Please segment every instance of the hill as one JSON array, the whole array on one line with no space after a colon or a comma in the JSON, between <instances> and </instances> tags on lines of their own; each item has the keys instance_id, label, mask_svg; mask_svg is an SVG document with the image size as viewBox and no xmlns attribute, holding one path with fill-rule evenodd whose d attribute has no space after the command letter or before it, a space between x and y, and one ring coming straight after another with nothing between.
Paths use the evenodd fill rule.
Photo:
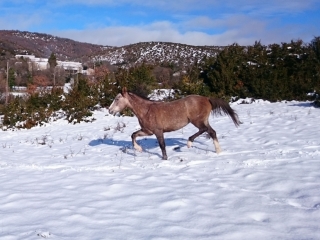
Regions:
<instances>
[{"instance_id":1,"label":"hill","mask_svg":"<svg viewBox=\"0 0 320 240\"><path fill-rule=\"evenodd\" d=\"M215 56L223 47L211 46L193 46L184 44L165 42L143 42L141 43L133 44L121 47L105 47L103 53L99 56L98 56L101 60L105 60L111 63L116 65L121 64L136 64L144 62L151 63L161 64L162 63L173 63L187 65L191 64L205 57Z\"/></svg>"},{"instance_id":2,"label":"hill","mask_svg":"<svg viewBox=\"0 0 320 240\"><path fill-rule=\"evenodd\" d=\"M13 30L0 30L0 50L2 53L6 52L12 55L19 54L32 54L38 57L48 58L53 51L59 60L69 60L85 62L94 60L99 61L107 61L115 65L132 65L143 62L152 63L176 63L185 65L201 59L205 56L213 56L222 49L221 47L213 46L194 46L176 43L160 42L147 42L128 45L120 47L105 46L85 43L41 33L35 33Z\"/></svg>"},{"instance_id":3,"label":"hill","mask_svg":"<svg viewBox=\"0 0 320 240\"><path fill-rule=\"evenodd\" d=\"M14 55L17 54L32 54L38 57L48 58L53 51L59 60L74 60L85 57L89 57L99 53L103 49L101 45L90 44L88 43L83 43L68 39L64 38L56 37L51 35L39 33L33 33L29 32L0 30L0 48L2 51L6 51Z\"/></svg>"}]
</instances>

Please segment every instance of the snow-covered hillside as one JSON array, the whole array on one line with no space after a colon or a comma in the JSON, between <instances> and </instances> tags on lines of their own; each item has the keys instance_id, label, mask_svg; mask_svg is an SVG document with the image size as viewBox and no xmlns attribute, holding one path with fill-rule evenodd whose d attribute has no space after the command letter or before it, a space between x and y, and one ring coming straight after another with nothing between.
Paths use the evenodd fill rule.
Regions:
<instances>
[{"instance_id":1,"label":"snow-covered hillside","mask_svg":"<svg viewBox=\"0 0 320 240\"><path fill-rule=\"evenodd\" d=\"M189 65L201 60L205 57L212 57L216 55L220 50L221 52L222 47L204 46L193 46L182 44L163 42L143 42L145 43L132 44L127 46L119 47L108 47L104 49L104 53L100 56L95 56L100 60L104 60L109 62L112 64L129 64L133 65L145 62L150 63L171 63Z\"/></svg>"},{"instance_id":2,"label":"snow-covered hillside","mask_svg":"<svg viewBox=\"0 0 320 240\"><path fill-rule=\"evenodd\" d=\"M192 148L186 148L186 139L197 130L191 125L175 132L165 134L169 161L162 161L160 149L154 136L140 139L145 152L139 153L132 148L130 134L140 127L136 118L110 116L105 109L94 113L96 122L71 125L62 120L29 130L9 131L0 131L0 239L10 239L185 239L319 239L320 233L319 221L320 217L320 110L312 107L306 102L291 102L271 103L263 101L257 101L251 104L232 103L232 107L237 111L243 124L237 129L228 117L210 118L210 123L217 132L223 153L216 155L212 142L205 134L196 139Z\"/></svg>"},{"instance_id":3,"label":"snow-covered hillside","mask_svg":"<svg viewBox=\"0 0 320 240\"><path fill-rule=\"evenodd\" d=\"M113 64L129 67L144 62L158 64L162 63L167 64L173 64L181 66L186 66L200 60L205 56L210 57L214 56L223 49L223 46L195 46L183 44L166 42L141 42L120 47L106 46L79 42L46 34L28 32L24 31L16 31L0 30L0 46L10 52L14 51L16 55L20 55L31 54L41 58L48 58L54 52L58 60L79 61L85 63L105 60Z\"/></svg>"}]
</instances>

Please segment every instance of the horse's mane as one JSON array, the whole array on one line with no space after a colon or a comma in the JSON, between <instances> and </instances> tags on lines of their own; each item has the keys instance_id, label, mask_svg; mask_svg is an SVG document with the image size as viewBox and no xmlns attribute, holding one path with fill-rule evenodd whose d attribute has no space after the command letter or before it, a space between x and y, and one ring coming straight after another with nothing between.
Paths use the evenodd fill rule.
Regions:
<instances>
[{"instance_id":1,"label":"horse's mane","mask_svg":"<svg viewBox=\"0 0 320 240\"><path fill-rule=\"evenodd\" d=\"M153 101L144 96L143 95L132 92L128 92L128 94L132 97L137 97L142 99L148 101L152 102Z\"/></svg>"}]
</instances>

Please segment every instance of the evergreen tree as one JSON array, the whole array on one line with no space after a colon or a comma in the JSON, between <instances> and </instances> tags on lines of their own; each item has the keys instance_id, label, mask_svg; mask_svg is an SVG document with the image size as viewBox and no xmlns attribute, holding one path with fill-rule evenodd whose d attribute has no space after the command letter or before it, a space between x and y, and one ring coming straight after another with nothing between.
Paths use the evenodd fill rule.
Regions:
<instances>
[{"instance_id":1,"label":"evergreen tree","mask_svg":"<svg viewBox=\"0 0 320 240\"><path fill-rule=\"evenodd\" d=\"M93 94L94 92L93 85L89 84L88 80L81 75L80 75L78 80L78 84L74 85L72 89L66 94L66 98L63 105L63 109L66 114L66 118L69 123L78 123L82 121L91 121L86 119L92 115L91 111L98 102L97 97Z\"/></svg>"},{"instance_id":2,"label":"evergreen tree","mask_svg":"<svg viewBox=\"0 0 320 240\"><path fill-rule=\"evenodd\" d=\"M197 61L195 64L191 66L187 69L186 74L183 75L181 81L178 83L177 88L181 90L183 94L187 95L194 94L206 96L210 96L210 90L208 86L204 83L200 73L202 68L198 65Z\"/></svg>"},{"instance_id":3,"label":"evergreen tree","mask_svg":"<svg viewBox=\"0 0 320 240\"><path fill-rule=\"evenodd\" d=\"M55 54L52 52L48 60L49 66L50 64L50 69L54 69L57 65L57 60Z\"/></svg>"},{"instance_id":4,"label":"evergreen tree","mask_svg":"<svg viewBox=\"0 0 320 240\"><path fill-rule=\"evenodd\" d=\"M310 73L312 77L312 85L314 89L313 90L317 92L320 96L320 37L315 37L311 42L308 47L309 51L308 52L308 64L310 67Z\"/></svg>"},{"instance_id":5,"label":"evergreen tree","mask_svg":"<svg viewBox=\"0 0 320 240\"><path fill-rule=\"evenodd\" d=\"M10 89L12 89L15 84L15 78L16 80L15 73L15 72L13 68L9 68L8 79L8 84Z\"/></svg>"},{"instance_id":6,"label":"evergreen tree","mask_svg":"<svg viewBox=\"0 0 320 240\"><path fill-rule=\"evenodd\" d=\"M152 72L153 68L153 66L143 63L142 65L138 66L132 67L128 70L120 68L115 74L115 78L117 79L117 85L120 87L127 86L128 90L141 96L147 97L151 92L151 91L157 87L156 79Z\"/></svg>"},{"instance_id":7,"label":"evergreen tree","mask_svg":"<svg viewBox=\"0 0 320 240\"><path fill-rule=\"evenodd\" d=\"M227 47L216 56L216 58L209 58L204 61L203 70L201 76L205 84L207 84L211 92L218 97L222 97L235 96L242 90L243 84L242 80L241 71L243 64L245 60L244 56L244 47L237 45L239 44L234 44Z\"/></svg>"}]
</instances>

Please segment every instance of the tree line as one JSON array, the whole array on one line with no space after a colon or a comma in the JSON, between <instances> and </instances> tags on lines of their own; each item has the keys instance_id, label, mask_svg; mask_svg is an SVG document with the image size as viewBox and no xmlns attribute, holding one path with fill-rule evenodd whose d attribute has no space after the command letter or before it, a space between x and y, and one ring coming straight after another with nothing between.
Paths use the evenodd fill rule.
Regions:
<instances>
[{"instance_id":1,"label":"tree line","mask_svg":"<svg viewBox=\"0 0 320 240\"><path fill-rule=\"evenodd\" d=\"M320 37L315 37L311 43L305 44L301 40L293 41L289 43L263 45L258 41L252 46L245 47L234 44L225 48L216 58L205 59L201 67L200 77L208 88L209 92L214 95L220 97L227 97L234 96L260 98L272 101L285 100L304 100L308 99L307 93L319 93L320 87Z\"/></svg>"},{"instance_id":2,"label":"tree line","mask_svg":"<svg viewBox=\"0 0 320 240\"><path fill-rule=\"evenodd\" d=\"M300 40L293 41L287 43L264 45L257 41L251 46L242 46L235 44L226 47L214 57L202 59L187 67L181 68L174 63L162 63L156 66L145 63L129 68L115 67L102 62L95 62L95 72L93 76L89 76L78 74L74 76L74 84L67 92L62 90L63 80L59 80L57 85L48 87L48 83L41 83L41 73L27 74L29 83L40 88L34 89L25 96L11 97L8 105L0 104L0 114L3 114L2 125L8 127L15 127L30 128L36 125L40 125L58 118L63 117L71 123L76 123L82 121L92 121L92 111L98 107L109 106L116 95L120 90L122 86L126 86L130 91L146 97L152 90L160 88L172 88L177 90L176 99L191 94L197 94L222 98L228 100L232 97L247 98L260 98L271 101L286 100L304 100L314 98L320 92L320 37L316 37L309 43L304 43ZM13 76L18 76L19 72L13 69L9 74ZM54 66L56 59L52 55L50 65ZM50 79L52 83L52 70L45 79ZM9 86L14 86L14 82Z\"/></svg>"}]
</instances>

